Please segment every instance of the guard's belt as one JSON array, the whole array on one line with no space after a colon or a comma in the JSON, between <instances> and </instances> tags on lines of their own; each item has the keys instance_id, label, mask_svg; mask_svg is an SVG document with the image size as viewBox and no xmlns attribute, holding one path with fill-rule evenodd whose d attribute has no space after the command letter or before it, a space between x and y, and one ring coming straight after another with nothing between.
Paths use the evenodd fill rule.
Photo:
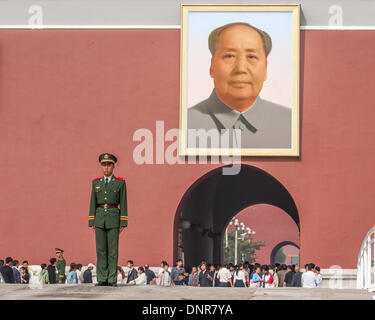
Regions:
<instances>
[{"instance_id":1,"label":"guard's belt","mask_svg":"<svg viewBox=\"0 0 375 320\"><path fill-rule=\"evenodd\" d=\"M100 208L105 208L103 209L112 208L118 208L118 205L111 205L105 204L103 205L99 205Z\"/></svg>"}]
</instances>

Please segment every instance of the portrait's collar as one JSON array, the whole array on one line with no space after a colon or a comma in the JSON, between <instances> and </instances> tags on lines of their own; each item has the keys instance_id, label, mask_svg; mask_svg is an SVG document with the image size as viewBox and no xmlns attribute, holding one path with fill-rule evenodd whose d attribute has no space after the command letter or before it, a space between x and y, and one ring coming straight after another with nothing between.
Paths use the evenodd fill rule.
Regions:
<instances>
[{"instance_id":1,"label":"portrait's collar","mask_svg":"<svg viewBox=\"0 0 375 320\"><path fill-rule=\"evenodd\" d=\"M241 117L244 123L249 130L255 133L261 126L263 116L261 108L261 103L262 99L258 96L256 100L252 106L244 112L240 112L231 108L224 103L217 95L214 88L209 98L208 109L209 112L214 119L218 129L232 129L237 120Z\"/></svg>"}]
</instances>

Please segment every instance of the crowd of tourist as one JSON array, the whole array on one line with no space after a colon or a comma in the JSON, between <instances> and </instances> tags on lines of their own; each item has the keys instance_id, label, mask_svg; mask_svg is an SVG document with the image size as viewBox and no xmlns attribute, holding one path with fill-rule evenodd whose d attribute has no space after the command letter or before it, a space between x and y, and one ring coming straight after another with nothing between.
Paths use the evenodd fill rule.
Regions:
<instances>
[{"instance_id":1,"label":"crowd of tourist","mask_svg":"<svg viewBox=\"0 0 375 320\"><path fill-rule=\"evenodd\" d=\"M34 275L27 260L23 261L21 266L18 260L14 260L10 257L8 257L4 260L0 260L0 283L28 284L32 282ZM88 283L92 283L92 270L96 267L92 264L89 264L86 270L82 273L82 264L71 263L70 266L66 281L69 284ZM58 283L56 265L57 258L51 258L48 266L44 263L40 265L40 269L37 281L42 284L53 284Z\"/></svg>"},{"instance_id":2,"label":"crowd of tourist","mask_svg":"<svg viewBox=\"0 0 375 320\"><path fill-rule=\"evenodd\" d=\"M223 265L215 265L202 261L198 266L194 266L189 270L184 268L180 258L172 269L166 261L162 261L157 275L147 266L138 268L138 276L133 265L133 261L128 261L129 275L127 279L121 274L121 268L119 268L119 273L118 284L124 283L125 280L127 284L153 284L163 286L170 286L181 285L201 287L239 287L262 288L285 287L296 287L313 288L322 287L322 278L319 267L312 263L305 265L305 272L301 272L299 266L282 264L269 265L251 264L247 262L241 265L234 265L231 263Z\"/></svg>"},{"instance_id":3,"label":"crowd of tourist","mask_svg":"<svg viewBox=\"0 0 375 320\"><path fill-rule=\"evenodd\" d=\"M180 258L172 268L166 261L162 261L159 269L155 272L146 264L135 269L133 260L127 260L127 275L122 267L117 267L117 285L146 285L171 286L218 287L242 287L259 288L292 287L316 288L322 287L322 278L319 267L312 263L305 265L305 271L301 272L299 266L282 264L267 265L253 264L246 262L241 265L228 264L220 265L209 264L203 260L199 265L189 268L185 268ZM20 265L18 261L8 257L4 260L0 260L0 283L28 284L34 276L26 260ZM82 272L82 264L71 263L66 279L66 284L93 283L93 277L92 270L96 267L91 263ZM37 282L43 284L51 284L58 283L56 276L56 258L50 258L50 264L41 264Z\"/></svg>"}]
</instances>

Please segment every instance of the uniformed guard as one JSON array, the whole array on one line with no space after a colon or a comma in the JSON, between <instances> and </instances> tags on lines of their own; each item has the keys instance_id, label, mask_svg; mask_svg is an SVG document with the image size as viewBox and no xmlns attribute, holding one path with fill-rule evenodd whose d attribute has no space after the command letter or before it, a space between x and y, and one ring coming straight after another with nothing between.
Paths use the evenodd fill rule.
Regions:
<instances>
[{"instance_id":1,"label":"uniformed guard","mask_svg":"<svg viewBox=\"0 0 375 320\"><path fill-rule=\"evenodd\" d=\"M66 262L63 256L63 254L64 250L57 248L55 248L56 255L57 257L56 268L57 272L56 279L57 283L61 284L65 283L66 277L65 272L66 266Z\"/></svg>"},{"instance_id":2,"label":"uniformed guard","mask_svg":"<svg viewBox=\"0 0 375 320\"><path fill-rule=\"evenodd\" d=\"M117 159L114 155L107 153L99 155L99 160L103 172L103 176L92 180L92 186L89 216L89 226L95 230L97 261L97 286L117 286L118 241L119 235L128 224L126 184L124 178L114 177L113 172Z\"/></svg>"}]
</instances>

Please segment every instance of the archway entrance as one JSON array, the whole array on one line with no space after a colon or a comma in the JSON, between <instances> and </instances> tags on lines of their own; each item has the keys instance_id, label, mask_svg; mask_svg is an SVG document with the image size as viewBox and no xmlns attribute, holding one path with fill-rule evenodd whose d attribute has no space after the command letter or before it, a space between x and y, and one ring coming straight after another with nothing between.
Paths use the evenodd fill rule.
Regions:
<instances>
[{"instance_id":1,"label":"archway entrance","mask_svg":"<svg viewBox=\"0 0 375 320\"><path fill-rule=\"evenodd\" d=\"M293 260L293 257L299 256L299 247L296 243L289 241L283 241L276 245L273 249L271 253L270 260L271 264L275 264L276 262L280 263L293 264L299 264L299 258L297 262ZM289 248L287 247L296 248L295 252L297 252L297 254L293 254L293 255L290 260L287 260L288 257L286 255L284 261L278 260L281 258L278 258L278 253L280 253L280 250L284 248ZM282 253L285 255L285 252Z\"/></svg>"},{"instance_id":2,"label":"archway entrance","mask_svg":"<svg viewBox=\"0 0 375 320\"><path fill-rule=\"evenodd\" d=\"M223 255L222 244L224 231L230 220L244 208L257 204L268 204L284 210L293 220L299 228L299 217L295 202L287 190L276 178L264 171L254 166L242 165L240 173L234 176L222 175L222 168L217 168L209 172L197 180L185 193L177 209L175 220L175 239L174 258L182 257L186 266L197 265L203 260L213 263L222 263Z\"/></svg>"},{"instance_id":3,"label":"archway entrance","mask_svg":"<svg viewBox=\"0 0 375 320\"><path fill-rule=\"evenodd\" d=\"M290 264L295 264L299 257L299 250L296 246L288 245L289 241L299 246L300 242L298 227L294 221L285 211L277 207L267 204L255 204L240 211L230 222L225 231L224 252L224 262L231 262L235 264L241 264L246 261L253 263L268 264L276 262ZM279 249L272 255L276 257L271 260L272 251L277 246ZM279 247L280 242L285 243L285 246Z\"/></svg>"}]
</instances>

